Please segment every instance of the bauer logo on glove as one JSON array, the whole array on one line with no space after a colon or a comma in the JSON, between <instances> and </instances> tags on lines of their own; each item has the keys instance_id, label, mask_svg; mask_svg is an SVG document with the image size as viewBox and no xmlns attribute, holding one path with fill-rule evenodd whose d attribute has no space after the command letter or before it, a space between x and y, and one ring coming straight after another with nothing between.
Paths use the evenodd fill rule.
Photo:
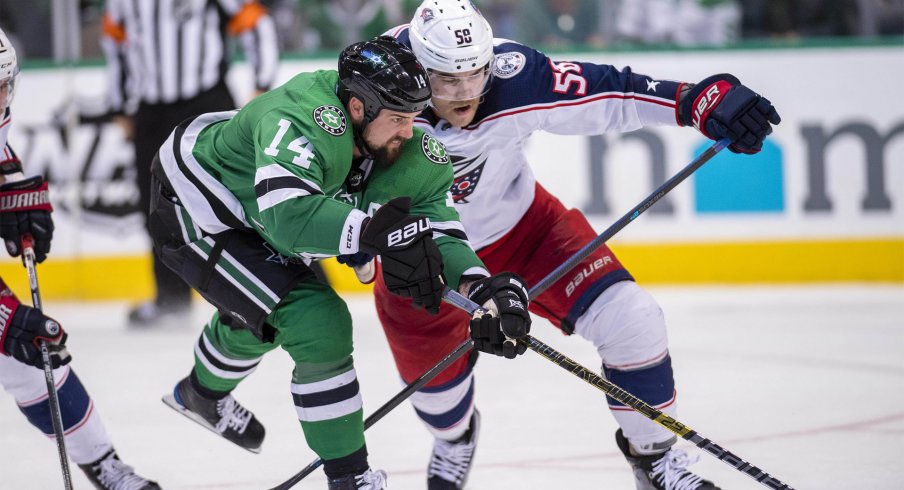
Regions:
<instances>
[{"instance_id":1,"label":"bauer logo on glove","mask_svg":"<svg viewBox=\"0 0 904 490\"><path fill-rule=\"evenodd\" d=\"M412 298L412 304L434 314L438 313L444 286L442 275L443 269L443 258L432 237L432 229L428 217L410 214L411 199L407 197L400 197L391 200L379 208L372 217L365 220L359 241L360 251L374 256L381 255L383 278L388 290L392 293L400 296Z\"/></svg>"},{"instance_id":2,"label":"bauer logo on glove","mask_svg":"<svg viewBox=\"0 0 904 490\"><path fill-rule=\"evenodd\" d=\"M707 78L695 85L689 84L682 86L678 99L678 118L681 126L692 126L708 138L715 140L726 138L731 140L730 151L737 153L753 154L761 151L764 139L773 131L772 126L780 123L781 119L771 102L742 84L737 78L729 74L719 74Z\"/></svg>"},{"instance_id":3,"label":"bauer logo on glove","mask_svg":"<svg viewBox=\"0 0 904 490\"><path fill-rule=\"evenodd\" d=\"M429 218L424 217L407 224L402 228L393 230L388 233L387 243L387 247L393 247L395 246L404 247L408 245L418 238L423 233L432 230Z\"/></svg>"}]
</instances>

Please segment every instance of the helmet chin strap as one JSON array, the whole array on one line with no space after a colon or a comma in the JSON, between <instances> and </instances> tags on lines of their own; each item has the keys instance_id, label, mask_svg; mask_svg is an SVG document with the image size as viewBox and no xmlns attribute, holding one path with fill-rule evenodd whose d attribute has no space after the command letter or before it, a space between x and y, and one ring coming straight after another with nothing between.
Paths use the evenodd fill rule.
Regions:
<instances>
[{"instance_id":1,"label":"helmet chin strap","mask_svg":"<svg viewBox=\"0 0 904 490\"><path fill-rule=\"evenodd\" d=\"M361 125L352 124L353 139L356 147L363 158L370 159L374 159L364 138L364 132L369 122L367 117L365 116Z\"/></svg>"}]
</instances>

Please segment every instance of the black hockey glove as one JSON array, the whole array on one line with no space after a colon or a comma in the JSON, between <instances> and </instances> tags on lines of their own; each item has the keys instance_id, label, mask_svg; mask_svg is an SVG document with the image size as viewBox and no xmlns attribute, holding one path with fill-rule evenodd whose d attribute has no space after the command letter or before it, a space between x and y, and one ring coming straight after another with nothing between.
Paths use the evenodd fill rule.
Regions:
<instances>
[{"instance_id":1,"label":"black hockey glove","mask_svg":"<svg viewBox=\"0 0 904 490\"><path fill-rule=\"evenodd\" d=\"M365 220L359 241L360 250L371 255L380 255L382 259L382 274L388 290L396 295L412 298L414 305L425 309L432 314L438 313L444 286L442 278L443 264L442 257L432 237L432 229L428 218L410 214L410 197L400 197L387 202L376 211L373 217Z\"/></svg>"},{"instance_id":2,"label":"black hockey glove","mask_svg":"<svg viewBox=\"0 0 904 490\"><path fill-rule=\"evenodd\" d=\"M8 251L11 256L17 256L21 254L21 244L23 235L30 234L34 242L33 246L37 263L45 260L49 251L54 228L51 216L52 208L48 195L48 184L39 176L0 185L0 235L4 240Z\"/></svg>"},{"instance_id":3,"label":"black hockey glove","mask_svg":"<svg viewBox=\"0 0 904 490\"><path fill-rule=\"evenodd\" d=\"M528 312L529 298L525 283L520 277L512 273L504 272L491 277L479 280L472 284L469 294L471 300L490 310L491 314L470 321L470 334L477 350L512 359L526 351L526 345L514 341L527 335L530 331L531 319Z\"/></svg>"},{"instance_id":4,"label":"black hockey glove","mask_svg":"<svg viewBox=\"0 0 904 490\"><path fill-rule=\"evenodd\" d=\"M56 368L70 362L71 358L65 346L67 335L58 322L42 314L39 310L20 304L17 298L7 286L0 279L0 354L12 356L19 361L38 368L43 368L43 362L39 344L41 340L47 341L52 367Z\"/></svg>"},{"instance_id":5,"label":"black hockey glove","mask_svg":"<svg viewBox=\"0 0 904 490\"><path fill-rule=\"evenodd\" d=\"M781 119L771 102L745 86L735 77L729 74L719 74L707 78L680 94L678 112L680 124L686 126L693 126L709 139L717 140L727 136L732 142L728 149L736 153L754 154L761 150L764 139L773 131L772 126L780 123Z\"/></svg>"}]
</instances>

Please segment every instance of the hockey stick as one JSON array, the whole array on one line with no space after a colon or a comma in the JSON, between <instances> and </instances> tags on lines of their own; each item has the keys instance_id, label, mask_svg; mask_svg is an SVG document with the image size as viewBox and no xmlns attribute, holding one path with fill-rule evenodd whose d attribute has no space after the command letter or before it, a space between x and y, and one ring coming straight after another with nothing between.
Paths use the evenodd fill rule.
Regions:
<instances>
[{"instance_id":1,"label":"hockey stick","mask_svg":"<svg viewBox=\"0 0 904 490\"><path fill-rule=\"evenodd\" d=\"M519 340L532 350L579 378L673 433L692 443L715 457L767 487L778 490L793 490L793 488L703 436L684 424L646 403L546 344L529 335ZM473 312L480 306L456 292L448 290L448 302L468 312Z\"/></svg>"},{"instance_id":2,"label":"hockey stick","mask_svg":"<svg viewBox=\"0 0 904 490\"><path fill-rule=\"evenodd\" d=\"M469 351L473 345L472 340L468 339L457 347L450 353L379 408L364 421L364 431L369 428L453 363ZM318 458L302 470L281 484L270 490L284 490L289 489L322 465L322 459ZM443 294L443 299L448 303L461 308L458 300L459 294L446 287ZM486 310L478 307L468 312L474 316L486 314Z\"/></svg>"},{"instance_id":3,"label":"hockey stick","mask_svg":"<svg viewBox=\"0 0 904 490\"><path fill-rule=\"evenodd\" d=\"M40 346L49 401L49 407L63 475L65 490L73 490L65 443L63 423L53 373L52 363L46 341L41 340ZM27 271L34 309L43 310L35 264L35 256L33 248L33 238L27 234L22 237L22 259Z\"/></svg>"},{"instance_id":4,"label":"hockey stick","mask_svg":"<svg viewBox=\"0 0 904 490\"><path fill-rule=\"evenodd\" d=\"M730 139L724 138L717 141L685 167L655 190L640 203L593 240L582 248L538 283L533 286L530 291L530 299L532 300L567 273L576 265L583 260L658 201L666 194L692 174L719 152L731 143Z\"/></svg>"},{"instance_id":5,"label":"hockey stick","mask_svg":"<svg viewBox=\"0 0 904 490\"><path fill-rule=\"evenodd\" d=\"M576 265L627 225L713 157L717 153L729 145L730 141L726 138L718 141L684 168L654 191L648 197L556 269L551 272L528 292L530 299L534 299ZM472 339L467 339L458 346L454 350L379 409L365 421L365 430L387 413L394 408L469 350L473 345ZM319 458L294 476L270 490L287 490L307 476L323 463ZM443 297L445 301L474 315L476 311L468 306L471 301L446 287ZM374 417L385 409L384 413L371 422Z\"/></svg>"}]
</instances>

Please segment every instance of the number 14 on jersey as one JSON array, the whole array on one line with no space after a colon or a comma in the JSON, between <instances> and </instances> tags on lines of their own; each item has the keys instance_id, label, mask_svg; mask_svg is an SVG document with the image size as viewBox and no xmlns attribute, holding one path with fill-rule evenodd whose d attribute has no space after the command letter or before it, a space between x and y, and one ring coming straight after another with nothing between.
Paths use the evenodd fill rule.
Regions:
<instances>
[{"instance_id":1,"label":"number 14 on jersey","mask_svg":"<svg viewBox=\"0 0 904 490\"><path fill-rule=\"evenodd\" d=\"M291 141L287 146L286 149L296 154L292 159L292 163L306 169L310 167L310 164L314 157L314 153L309 149L310 143L308 139L303 135ZM279 145L291 126L291 122L286 119L280 119L278 123L279 128L274 138L268 147L264 149L264 153L269 156L276 157L280 151Z\"/></svg>"}]
</instances>

